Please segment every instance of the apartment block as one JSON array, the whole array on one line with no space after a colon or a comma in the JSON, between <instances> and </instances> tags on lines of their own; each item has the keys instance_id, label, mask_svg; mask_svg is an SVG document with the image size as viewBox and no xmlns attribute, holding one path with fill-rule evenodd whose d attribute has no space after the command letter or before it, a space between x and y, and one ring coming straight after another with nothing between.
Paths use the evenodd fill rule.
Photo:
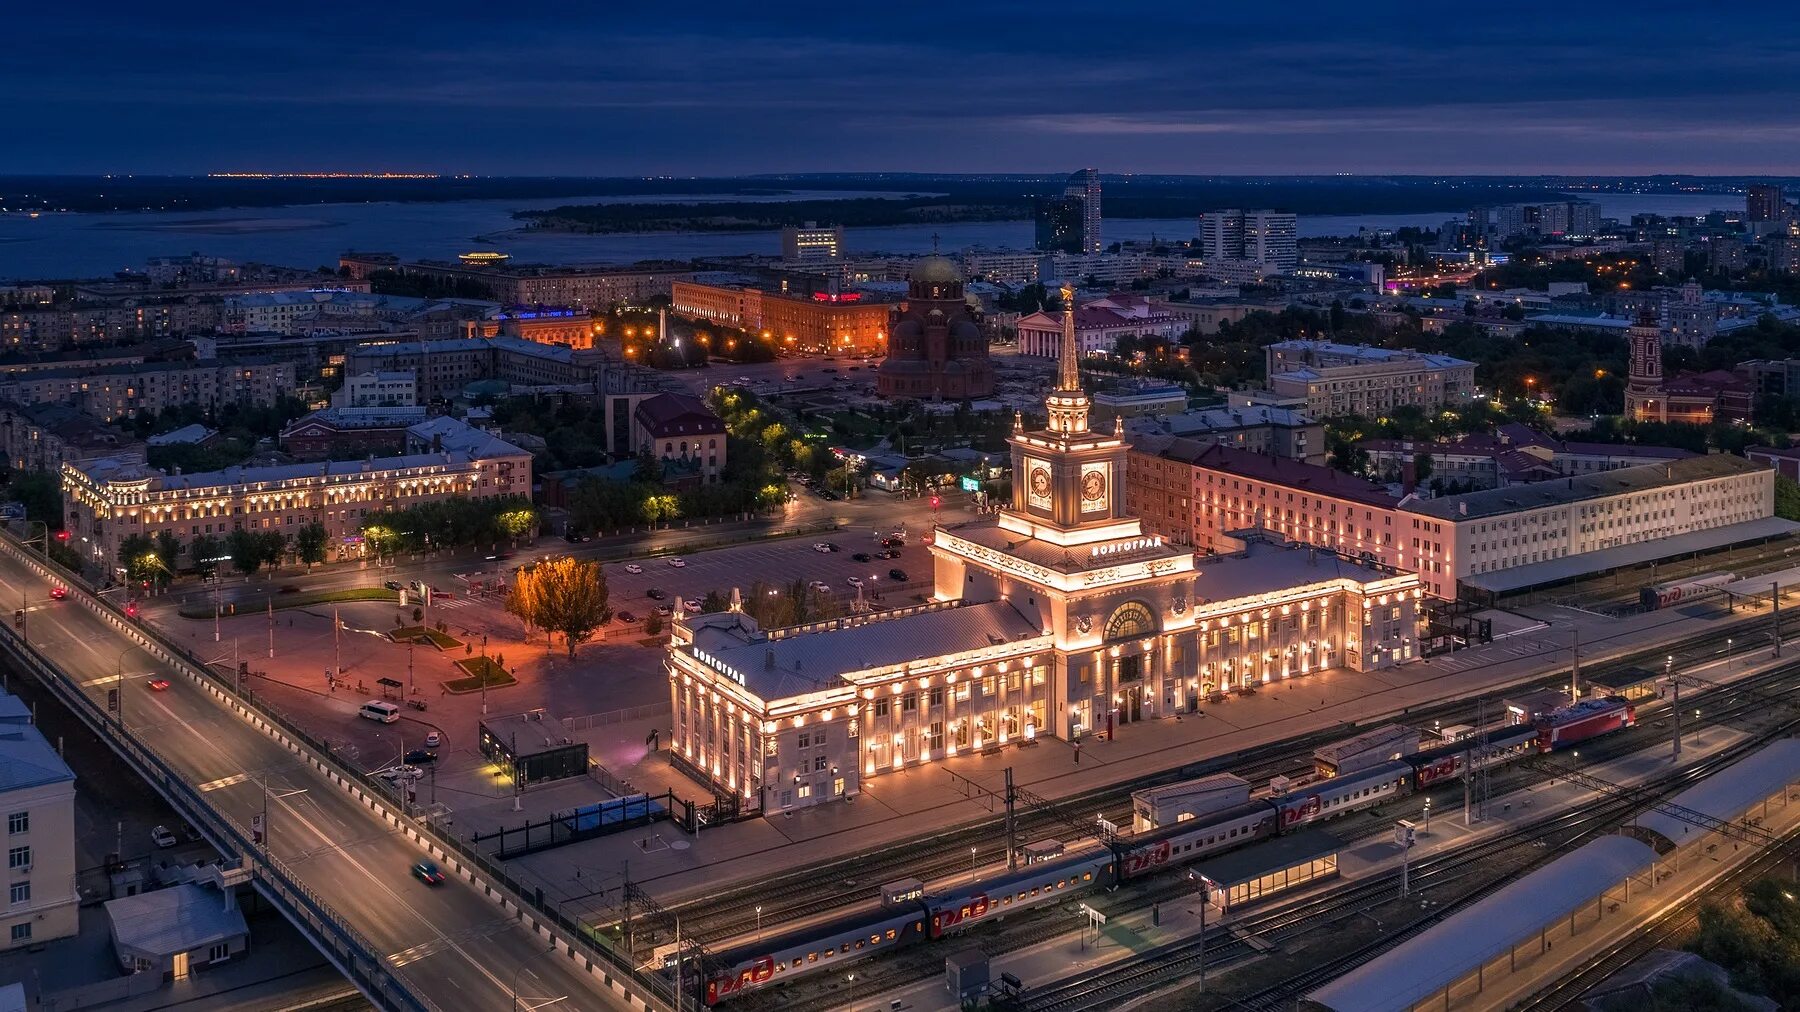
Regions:
<instances>
[{"instance_id":1,"label":"apartment block","mask_svg":"<svg viewBox=\"0 0 1800 1012\"><path fill-rule=\"evenodd\" d=\"M405 454L263 467L235 467L209 473L164 473L132 458L108 458L63 464L65 524L84 559L109 572L119 565L119 545L130 536L170 533L187 546L198 535L221 536L238 528L291 534L315 521L327 527L334 560L362 557L361 525L365 517L440 499L531 496L531 453L457 419L439 416L408 427Z\"/></svg>"},{"instance_id":2,"label":"apartment block","mask_svg":"<svg viewBox=\"0 0 1800 1012\"><path fill-rule=\"evenodd\" d=\"M1429 411L1460 404L1475 393L1475 365L1449 356L1399 349L1346 345L1323 341L1300 340L1274 343L1265 348L1268 388L1279 396L1305 399L1307 413L1321 418L1345 415L1378 415L1402 406L1415 406Z\"/></svg>"},{"instance_id":3,"label":"apartment block","mask_svg":"<svg viewBox=\"0 0 1800 1012\"><path fill-rule=\"evenodd\" d=\"M34 724L31 708L16 696L0 694L0 814L5 817L8 897L0 917L0 941L11 950L77 934L79 901L74 821L75 776L54 747Z\"/></svg>"}]
</instances>

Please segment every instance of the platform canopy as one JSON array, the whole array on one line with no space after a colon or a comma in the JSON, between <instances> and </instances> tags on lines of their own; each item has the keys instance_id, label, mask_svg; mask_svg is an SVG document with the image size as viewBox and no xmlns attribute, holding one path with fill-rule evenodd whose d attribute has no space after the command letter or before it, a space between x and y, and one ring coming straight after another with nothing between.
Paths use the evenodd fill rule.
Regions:
<instances>
[{"instance_id":1,"label":"platform canopy","mask_svg":"<svg viewBox=\"0 0 1800 1012\"><path fill-rule=\"evenodd\" d=\"M1722 592L1729 595L1755 598L1770 593L1778 587L1784 594L1800 585L1800 566L1736 581L1721 588Z\"/></svg>"},{"instance_id":2,"label":"platform canopy","mask_svg":"<svg viewBox=\"0 0 1800 1012\"><path fill-rule=\"evenodd\" d=\"M1612 835L1602 837L1508 885L1306 996L1309 1000L1339 1012L1391 1012L1408 1009L1428 999L1583 906L1593 902L1629 877L1650 868L1657 857L1648 845L1628 837Z\"/></svg>"},{"instance_id":3,"label":"platform canopy","mask_svg":"<svg viewBox=\"0 0 1800 1012\"><path fill-rule=\"evenodd\" d=\"M1743 815L1753 806L1789 785L1800 781L1800 739L1779 739L1746 758L1716 773L1672 799L1670 809L1653 809L1637 818L1636 824L1640 829L1653 832L1677 846L1707 834L1707 828L1666 813L1676 806L1713 819L1729 822Z\"/></svg>"},{"instance_id":4,"label":"platform canopy","mask_svg":"<svg viewBox=\"0 0 1800 1012\"><path fill-rule=\"evenodd\" d=\"M1800 530L1800 523L1771 517L1751 521L1522 565L1460 578L1463 585L1494 593L1505 593L1741 544L1789 535ZM1765 580L1763 590L1769 589Z\"/></svg>"}]
</instances>

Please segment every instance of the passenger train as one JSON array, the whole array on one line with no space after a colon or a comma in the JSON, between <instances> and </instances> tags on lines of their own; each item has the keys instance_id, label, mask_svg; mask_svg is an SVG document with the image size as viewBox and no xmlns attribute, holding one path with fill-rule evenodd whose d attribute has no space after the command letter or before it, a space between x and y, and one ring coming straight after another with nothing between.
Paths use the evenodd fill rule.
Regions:
<instances>
[{"instance_id":1,"label":"passenger train","mask_svg":"<svg viewBox=\"0 0 1800 1012\"><path fill-rule=\"evenodd\" d=\"M876 910L855 913L728 949L717 954L726 970L705 980L703 1000L711 1006L767 985L795 979L898 948L964 931L1015 912L1053 904L1079 892L1116 886L1176 866L1290 832L1455 779L1470 769L1502 764L1524 755L1545 752L1631 725L1634 708L1621 699L1583 701L1540 722L1491 731L1479 756L1474 738L1443 744L1345 775L1299 784L1285 794L1260 796L1244 804L1197 818L1118 838L1103 847L1034 864L948 888L942 895L911 896Z\"/></svg>"}]
</instances>

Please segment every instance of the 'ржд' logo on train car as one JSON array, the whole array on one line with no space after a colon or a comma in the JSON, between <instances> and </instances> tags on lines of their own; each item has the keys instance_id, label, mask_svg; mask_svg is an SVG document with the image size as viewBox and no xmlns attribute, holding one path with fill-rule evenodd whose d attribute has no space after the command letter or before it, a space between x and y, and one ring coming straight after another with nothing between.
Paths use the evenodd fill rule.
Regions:
<instances>
[{"instance_id":1,"label":"'\u0440\u0436\u0434' logo on train car","mask_svg":"<svg viewBox=\"0 0 1800 1012\"><path fill-rule=\"evenodd\" d=\"M1282 821L1284 826L1292 826L1311 819L1317 816L1321 807L1321 801L1317 795L1313 795L1301 804L1285 808L1282 812Z\"/></svg>"},{"instance_id":2,"label":"'\u0440\u0436\u0434' logo on train car","mask_svg":"<svg viewBox=\"0 0 1800 1012\"><path fill-rule=\"evenodd\" d=\"M734 974L717 977L707 983L707 1003L714 1003L747 987L764 983L774 975L774 962L772 957L764 956L751 965Z\"/></svg>"},{"instance_id":3,"label":"'\u0440\u0436\u0434' logo on train car","mask_svg":"<svg viewBox=\"0 0 1800 1012\"><path fill-rule=\"evenodd\" d=\"M1440 779L1454 775L1457 764L1457 756L1449 756L1420 768L1418 776L1418 784L1423 785L1435 782Z\"/></svg>"},{"instance_id":4,"label":"'\u0440\u0436\u0434' logo on train car","mask_svg":"<svg viewBox=\"0 0 1800 1012\"><path fill-rule=\"evenodd\" d=\"M977 895L958 907L945 909L934 915L934 927L939 933L956 925L980 918L990 909L991 904L987 895L983 893Z\"/></svg>"},{"instance_id":5,"label":"'\u0440\u0436\u0434' logo on train car","mask_svg":"<svg viewBox=\"0 0 1800 1012\"><path fill-rule=\"evenodd\" d=\"M1170 855L1171 849L1169 841L1163 840L1152 846L1134 851L1127 856L1125 864L1127 875L1134 875L1166 863Z\"/></svg>"}]
</instances>

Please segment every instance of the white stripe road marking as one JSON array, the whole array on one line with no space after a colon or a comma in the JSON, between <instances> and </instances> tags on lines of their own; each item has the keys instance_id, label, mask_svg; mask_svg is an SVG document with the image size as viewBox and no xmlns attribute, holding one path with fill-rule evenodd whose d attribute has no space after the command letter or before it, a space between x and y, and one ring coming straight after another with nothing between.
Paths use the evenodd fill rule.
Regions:
<instances>
[{"instance_id":1,"label":"white stripe road marking","mask_svg":"<svg viewBox=\"0 0 1800 1012\"><path fill-rule=\"evenodd\" d=\"M242 783L249 779L249 775L245 773L240 773L198 785L197 789L202 792L208 792Z\"/></svg>"}]
</instances>

